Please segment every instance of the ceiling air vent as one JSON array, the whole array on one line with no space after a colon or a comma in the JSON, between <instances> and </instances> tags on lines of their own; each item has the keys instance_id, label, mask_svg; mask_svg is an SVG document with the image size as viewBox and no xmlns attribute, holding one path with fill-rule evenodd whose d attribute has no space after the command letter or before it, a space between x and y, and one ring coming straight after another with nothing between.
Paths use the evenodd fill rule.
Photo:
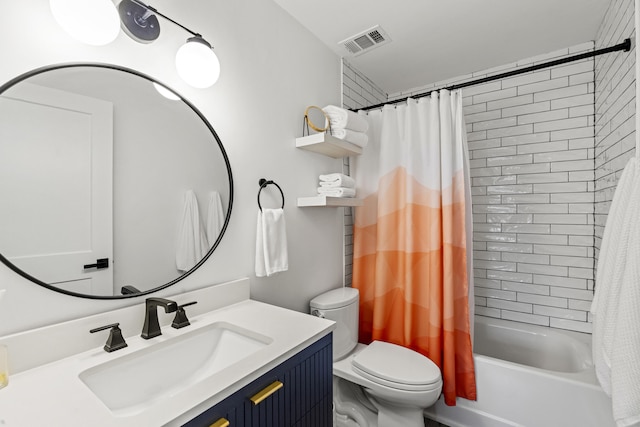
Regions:
<instances>
[{"instance_id":1,"label":"ceiling air vent","mask_svg":"<svg viewBox=\"0 0 640 427\"><path fill-rule=\"evenodd\" d=\"M376 26L357 34L338 43L344 46L347 51L354 56L358 56L371 49L390 42L391 40L384 30L380 26Z\"/></svg>"}]
</instances>

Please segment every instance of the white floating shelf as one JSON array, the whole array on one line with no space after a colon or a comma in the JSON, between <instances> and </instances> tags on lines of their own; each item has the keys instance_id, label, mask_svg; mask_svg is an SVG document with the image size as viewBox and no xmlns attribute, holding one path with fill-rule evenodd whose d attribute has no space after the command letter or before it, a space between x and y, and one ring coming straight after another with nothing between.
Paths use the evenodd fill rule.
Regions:
<instances>
[{"instance_id":1,"label":"white floating shelf","mask_svg":"<svg viewBox=\"0 0 640 427\"><path fill-rule=\"evenodd\" d=\"M335 158L340 158L349 156L360 155L362 152L362 148L352 143L332 136L326 133L319 133L311 135L296 138L296 147Z\"/></svg>"},{"instance_id":2,"label":"white floating shelf","mask_svg":"<svg viewBox=\"0 0 640 427\"><path fill-rule=\"evenodd\" d=\"M331 197L330 196L318 195L319 196L307 197L299 197L297 200L297 207L320 207L324 206L329 207L346 207L363 206L363 199L353 198Z\"/></svg>"}]
</instances>

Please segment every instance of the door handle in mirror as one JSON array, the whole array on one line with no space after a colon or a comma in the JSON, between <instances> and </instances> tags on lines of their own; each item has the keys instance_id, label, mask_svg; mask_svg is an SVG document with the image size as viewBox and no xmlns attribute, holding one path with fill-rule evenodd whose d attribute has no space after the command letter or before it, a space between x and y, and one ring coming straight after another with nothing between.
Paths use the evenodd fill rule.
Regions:
<instances>
[{"instance_id":1,"label":"door handle in mirror","mask_svg":"<svg viewBox=\"0 0 640 427\"><path fill-rule=\"evenodd\" d=\"M93 268L100 269L104 269L109 267L109 260L108 258L105 258L101 259L97 259L95 264L87 264L82 267L85 269Z\"/></svg>"}]
</instances>

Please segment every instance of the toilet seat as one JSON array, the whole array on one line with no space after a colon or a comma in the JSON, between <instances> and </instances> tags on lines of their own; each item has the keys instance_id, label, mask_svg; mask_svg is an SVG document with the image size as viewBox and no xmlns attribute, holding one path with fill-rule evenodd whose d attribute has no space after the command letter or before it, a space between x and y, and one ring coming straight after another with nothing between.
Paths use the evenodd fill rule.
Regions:
<instances>
[{"instance_id":1,"label":"toilet seat","mask_svg":"<svg viewBox=\"0 0 640 427\"><path fill-rule=\"evenodd\" d=\"M356 355L352 361L352 367L354 371L363 377L378 384L404 391L428 391L440 388L442 383L440 371L436 364L426 357L410 349L393 344L379 341L374 341ZM402 363L393 363L400 360Z\"/></svg>"}]
</instances>

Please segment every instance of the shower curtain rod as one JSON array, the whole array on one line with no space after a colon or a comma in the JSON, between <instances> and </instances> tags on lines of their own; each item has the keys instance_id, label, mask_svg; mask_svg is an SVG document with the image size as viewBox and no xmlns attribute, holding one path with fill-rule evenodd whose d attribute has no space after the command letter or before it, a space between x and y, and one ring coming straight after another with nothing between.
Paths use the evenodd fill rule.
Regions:
<instances>
[{"instance_id":1,"label":"shower curtain rod","mask_svg":"<svg viewBox=\"0 0 640 427\"><path fill-rule=\"evenodd\" d=\"M617 51L623 51L628 52L631 48L631 39L627 38L621 43L616 45L601 49L551 61L499 74L465 82L445 87L432 89L426 92L395 100L353 110L357 111L361 110L365 111L380 108L386 105L400 103L406 101L411 98L420 98L430 95L432 92L444 89L453 90L484 83L509 77L559 65Z\"/></svg>"}]
</instances>

